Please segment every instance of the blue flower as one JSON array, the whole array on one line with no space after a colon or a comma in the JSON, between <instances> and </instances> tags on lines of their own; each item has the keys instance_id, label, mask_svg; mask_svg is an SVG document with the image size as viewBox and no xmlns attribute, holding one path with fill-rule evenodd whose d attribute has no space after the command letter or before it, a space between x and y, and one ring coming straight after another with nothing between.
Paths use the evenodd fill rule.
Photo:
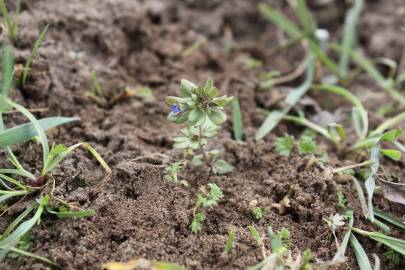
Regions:
<instances>
[{"instance_id":1,"label":"blue flower","mask_svg":"<svg viewBox=\"0 0 405 270\"><path fill-rule=\"evenodd\" d=\"M181 112L181 107L180 109L179 105L175 104L171 106L171 112L175 114L177 114Z\"/></svg>"}]
</instances>

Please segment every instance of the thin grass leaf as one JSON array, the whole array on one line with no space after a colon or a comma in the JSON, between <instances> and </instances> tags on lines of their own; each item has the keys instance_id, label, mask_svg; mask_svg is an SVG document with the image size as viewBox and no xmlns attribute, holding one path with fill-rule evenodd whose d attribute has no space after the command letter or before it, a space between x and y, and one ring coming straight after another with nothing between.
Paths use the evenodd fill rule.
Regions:
<instances>
[{"instance_id":1,"label":"thin grass leaf","mask_svg":"<svg viewBox=\"0 0 405 270\"><path fill-rule=\"evenodd\" d=\"M372 270L371 264L367 255L363 248L353 233L351 233L350 238L350 244L352 248L354 253L360 270Z\"/></svg>"},{"instance_id":2,"label":"thin grass leaf","mask_svg":"<svg viewBox=\"0 0 405 270\"><path fill-rule=\"evenodd\" d=\"M12 46L7 44L3 46L2 51L3 58L2 61L2 78L1 76L2 81L0 97L0 112L5 112L8 108L8 104L6 104L9 94L11 90L12 81L14 68L14 58L12 52Z\"/></svg>"},{"instance_id":3,"label":"thin grass leaf","mask_svg":"<svg viewBox=\"0 0 405 270\"><path fill-rule=\"evenodd\" d=\"M371 77L377 82L382 89L383 89L394 99L403 107L405 107L405 97L399 92L393 88L393 82L385 78L375 67L372 62L359 54L355 51L347 48L344 48L338 44L330 44L330 48L340 53L347 52L357 65L365 71Z\"/></svg>"},{"instance_id":4,"label":"thin grass leaf","mask_svg":"<svg viewBox=\"0 0 405 270\"><path fill-rule=\"evenodd\" d=\"M340 55L339 67L340 73L344 79L348 77L349 61L350 59L349 50L354 49L356 41L356 30L359 18L360 15L363 9L364 4L364 0L355 0L355 1L351 9L347 13L345 20L343 32L342 48L347 48Z\"/></svg>"},{"instance_id":5,"label":"thin grass leaf","mask_svg":"<svg viewBox=\"0 0 405 270\"><path fill-rule=\"evenodd\" d=\"M18 181L6 175L2 174L0 174L0 178L6 180L8 182L13 184L23 190L26 190L26 187Z\"/></svg>"},{"instance_id":6,"label":"thin grass leaf","mask_svg":"<svg viewBox=\"0 0 405 270\"><path fill-rule=\"evenodd\" d=\"M378 232L372 232L366 231L356 228L352 228L352 232L353 231L361 235L366 236L372 239L389 247L394 250L403 255L405 255L405 240L400 239L388 236L382 233Z\"/></svg>"},{"instance_id":7,"label":"thin grass leaf","mask_svg":"<svg viewBox=\"0 0 405 270\"><path fill-rule=\"evenodd\" d=\"M305 0L299 0L297 1L297 5L296 7L298 16L303 27L305 31L306 35L313 35L316 28L316 25L309 11Z\"/></svg>"},{"instance_id":8,"label":"thin grass leaf","mask_svg":"<svg viewBox=\"0 0 405 270\"><path fill-rule=\"evenodd\" d=\"M4 18L6 26L10 35L11 39L15 39L17 34L18 24L16 26L16 24L11 17L8 10L4 0L0 0L0 10Z\"/></svg>"},{"instance_id":9,"label":"thin grass leaf","mask_svg":"<svg viewBox=\"0 0 405 270\"><path fill-rule=\"evenodd\" d=\"M33 217L30 219L22 223L10 234L0 240L0 248L3 249L8 249L13 248L20 238L30 230L40 219L43 212L44 208L49 202L49 198L50 197L46 196L41 198L41 200L37 203L39 203L38 207ZM2 252L0 256L0 262L3 261L7 253L8 252Z\"/></svg>"},{"instance_id":10,"label":"thin grass leaf","mask_svg":"<svg viewBox=\"0 0 405 270\"><path fill-rule=\"evenodd\" d=\"M28 207L15 219L13 221L4 232L2 235L4 237L10 234L15 228L24 218L30 214L33 209L37 206L36 204L32 204Z\"/></svg>"},{"instance_id":11,"label":"thin grass leaf","mask_svg":"<svg viewBox=\"0 0 405 270\"><path fill-rule=\"evenodd\" d=\"M262 239L259 232L258 232L254 226L248 226L248 228L253 238L257 243L260 246L262 242Z\"/></svg>"},{"instance_id":12,"label":"thin grass leaf","mask_svg":"<svg viewBox=\"0 0 405 270\"><path fill-rule=\"evenodd\" d=\"M25 142L31 139L37 135L37 133L33 123L29 121L29 123L22 124L18 126L10 128L0 132L0 149L9 146L19 143ZM37 121L43 130L47 130L58 126L64 124L81 120L77 117L51 117L49 118L45 118Z\"/></svg>"},{"instance_id":13,"label":"thin grass leaf","mask_svg":"<svg viewBox=\"0 0 405 270\"><path fill-rule=\"evenodd\" d=\"M0 247L1 249L5 249L5 250L14 252L20 254L24 256L31 257L38 260L50 265L51 265L60 269L60 267L52 261L42 256L34 254L34 253L29 252L13 247L6 248Z\"/></svg>"},{"instance_id":14,"label":"thin grass leaf","mask_svg":"<svg viewBox=\"0 0 405 270\"><path fill-rule=\"evenodd\" d=\"M31 173L24 169L12 151L10 147L7 147L8 153L8 160L13 164L16 169L3 169L5 170L0 169L0 173L10 173L6 171L11 171L11 174L14 174L29 178L30 179L36 179L36 177Z\"/></svg>"},{"instance_id":15,"label":"thin grass leaf","mask_svg":"<svg viewBox=\"0 0 405 270\"><path fill-rule=\"evenodd\" d=\"M36 57L37 53L37 52L43 41L45 37L45 35L49 26L49 25L50 24L46 25L44 29L43 29L35 43L30 55L29 56L24 67L24 69L22 77L22 85L25 86L28 78L30 67L34 58Z\"/></svg>"},{"instance_id":16,"label":"thin grass leaf","mask_svg":"<svg viewBox=\"0 0 405 270\"><path fill-rule=\"evenodd\" d=\"M379 134L383 133L383 132L396 126L401 123L405 122L405 112L403 112L391 118L386 120L373 131L370 135ZM395 131L398 133L402 132L399 128L399 131ZM399 136L398 134L397 136Z\"/></svg>"},{"instance_id":17,"label":"thin grass leaf","mask_svg":"<svg viewBox=\"0 0 405 270\"><path fill-rule=\"evenodd\" d=\"M314 74L315 62L315 56L311 53L308 59L308 68L307 68L305 81L297 88L291 91L287 96L285 100L287 107L282 111L271 111L255 135L255 139L259 140L265 137L268 133L272 131L284 117L296 104L301 98L309 89L312 83L313 78Z\"/></svg>"},{"instance_id":18,"label":"thin grass leaf","mask_svg":"<svg viewBox=\"0 0 405 270\"><path fill-rule=\"evenodd\" d=\"M334 143L338 143L337 142L330 134L327 129L324 128L310 121L302 116L299 117L290 115L285 115L283 118L283 120L291 121L297 124L305 126L317 132L323 136L327 139Z\"/></svg>"},{"instance_id":19,"label":"thin grass leaf","mask_svg":"<svg viewBox=\"0 0 405 270\"><path fill-rule=\"evenodd\" d=\"M282 14L269 5L262 2L259 6L259 11L261 12L262 16L271 21L280 27L289 34L292 38L297 39L303 37L302 32L296 25L296 24L287 18Z\"/></svg>"},{"instance_id":20,"label":"thin grass leaf","mask_svg":"<svg viewBox=\"0 0 405 270\"><path fill-rule=\"evenodd\" d=\"M379 217L392 224L404 230L405 230L405 223L399 219L396 218L386 213L385 212L375 208L374 210L375 212L375 216Z\"/></svg>"},{"instance_id":21,"label":"thin grass leaf","mask_svg":"<svg viewBox=\"0 0 405 270\"><path fill-rule=\"evenodd\" d=\"M82 146L92 154L99 162L102 166L108 173L112 172L110 168L100 155L98 154L96 150L87 143L83 142L82 142L71 146L67 148L62 145L54 146L52 148L47 160L45 161L43 169L41 175L44 176L48 174L51 171L69 154L77 148L81 146Z\"/></svg>"},{"instance_id":22,"label":"thin grass leaf","mask_svg":"<svg viewBox=\"0 0 405 270\"><path fill-rule=\"evenodd\" d=\"M232 115L233 125L233 129L235 140L240 141L244 140L243 139L243 129L242 116L241 114L239 101L237 97L235 97L232 101Z\"/></svg>"},{"instance_id":23,"label":"thin grass leaf","mask_svg":"<svg viewBox=\"0 0 405 270\"><path fill-rule=\"evenodd\" d=\"M43 128L35 117L31 112L22 106L8 99L7 103L11 106L18 110L20 112L26 117L28 118L33 125L41 143L43 152L43 159L44 163L45 163L49 154L49 147L47 138Z\"/></svg>"},{"instance_id":24,"label":"thin grass leaf","mask_svg":"<svg viewBox=\"0 0 405 270\"><path fill-rule=\"evenodd\" d=\"M234 229L230 229L228 232L228 236L224 250L224 253L227 254L231 253L233 248L233 244L236 238L236 231Z\"/></svg>"},{"instance_id":25,"label":"thin grass leaf","mask_svg":"<svg viewBox=\"0 0 405 270\"><path fill-rule=\"evenodd\" d=\"M52 208L48 207L47 208L47 212L51 213L51 214L55 215L59 218L76 218L91 217L96 215L96 212L93 210L74 211L64 211L60 212L52 210Z\"/></svg>"}]
</instances>

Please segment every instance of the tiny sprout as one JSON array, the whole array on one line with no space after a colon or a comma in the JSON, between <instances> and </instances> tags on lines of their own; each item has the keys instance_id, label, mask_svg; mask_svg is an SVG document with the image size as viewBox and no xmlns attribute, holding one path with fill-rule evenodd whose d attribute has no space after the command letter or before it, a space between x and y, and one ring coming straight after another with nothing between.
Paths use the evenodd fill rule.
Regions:
<instances>
[{"instance_id":1,"label":"tiny sprout","mask_svg":"<svg viewBox=\"0 0 405 270\"><path fill-rule=\"evenodd\" d=\"M228 232L228 236L224 250L224 254L228 254L232 252L233 246L233 244L236 238L236 231L234 229L230 229Z\"/></svg>"},{"instance_id":2,"label":"tiny sprout","mask_svg":"<svg viewBox=\"0 0 405 270\"><path fill-rule=\"evenodd\" d=\"M346 200L342 192L340 191L339 191L335 194L337 194L338 200L338 204L339 208L344 209L345 209L346 205Z\"/></svg>"},{"instance_id":3,"label":"tiny sprout","mask_svg":"<svg viewBox=\"0 0 405 270\"><path fill-rule=\"evenodd\" d=\"M257 206L257 202L258 204L257 200L252 200L249 204L249 208L251 209L252 213L255 217L258 221L259 220L263 217L264 211L262 208L258 207Z\"/></svg>"},{"instance_id":4,"label":"tiny sprout","mask_svg":"<svg viewBox=\"0 0 405 270\"><path fill-rule=\"evenodd\" d=\"M185 124L187 127L181 130L181 135L174 138L174 148L182 150L190 150L194 151L198 150L200 154L193 156L191 164L194 166L207 165L212 173L217 174L224 174L232 171L233 167L223 159L219 159L220 154L219 150L212 150L207 153L204 147L207 143L209 139L215 137L218 133L220 127L226 120L226 115L224 111L225 107L231 103L233 97L224 96L218 97L219 93L218 89L214 87L212 79L208 79L204 87L197 86L191 82L186 80L181 80L181 90L182 96L178 97L174 96L170 96L166 98L167 102L170 107L170 112L168 116L168 120L177 124Z\"/></svg>"},{"instance_id":5,"label":"tiny sprout","mask_svg":"<svg viewBox=\"0 0 405 270\"><path fill-rule=\"evenodd\" d=\"M202 223L205 219L205 214L199 210L202 208L207 208L216 205L221 198L223 198L223 194L221 189L214 183L209 183L208 185L210 189L209 193L204 186L200 188L201 192L197 193L197 201L195 206L193 209L193 218L190 227L191 231L195 234L202 230Z\"/></svg>"},{"instance_id":6,"label":"tiny sprout","mask_svg":"<svg viewBox=\"0 0 405 270\"><path fill-rule=\"evenodd\" d=\"M324 220L328 225L331 228L333 236L334 236L337 248L339 245L339 243L336 234L336 230L337 228L345 225L345 217L337 213L335 215L331 214L329 218L324 218Z\"/></svg>"}]
</instances>

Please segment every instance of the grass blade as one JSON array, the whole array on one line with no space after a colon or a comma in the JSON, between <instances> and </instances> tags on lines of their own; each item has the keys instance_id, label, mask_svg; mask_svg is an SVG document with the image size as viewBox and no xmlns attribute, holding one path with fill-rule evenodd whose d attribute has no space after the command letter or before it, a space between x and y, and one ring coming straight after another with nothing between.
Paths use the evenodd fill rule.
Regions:
<instances>
[{"instance_id":1,"label":"grass blade","mask_svg":"<svg viewBox=\"0 0 405 270\"><path fill-rule=\"evenodd\" d=\"M42 256L34 254L34 253L29 252L13 247L6 248L0 247L2 249L3 249L17 253L18 253L24 256L31 257L38 260L50 265L55 266L53 267L61 268L52 261Z\"/></svg>"},{"instance_id":2,"label":"grass blade","mask_svg":"<svg viewBox=\"0 0 405 270\"><path fill-rule=\"evenodd\" d=\"M0 248L3 249L8 249L12 248L15 243L34 226L40 219L44 209L45 205L49 203L49 197L45 196L39 202L38 208L33 217L30 219L20 224L12 233L5 237L0 240ZM3 256L0 257L0 261L4 260L4 256L7 254L2 253Z\"/></svg>"},{"instance_id":3,"label":"grass blade","mask_svg":"<svg viewBox=\"0 0 405 270\"><path fill-rule=\"evenodd\" d=\"M313 35L314 31L315 31L316 27L315 23L309 11L305 0L298 0L297 3L297 13L301 23L305 30L306 35Z\"/></svg>"},{"instance_id":4,"label":"grass blade","mask_svg":"<svg viewBox=\"0 0 405 270\"><path fill-rule=\"evenodd\" d=\"M37 206L34 204L33 204L28 207L15 219L13 221L4 232L2 235L4 236L2 237L9 235L22 220Z\"/></svg>"},{"instance_id":5,"label":"grass blade","mask_svg":"<svg viewBox=\"0 0 405 270\"><path fill-rule=\"evenodd\" d=\"M96 212L93 210L74 211L66 211L58 212L53 210L49 207L47 207L47 212L48 212L55 215L59 218L76 218L91 217L96 215Z\"/></svg>"},{"instance_id":6,"label":"grass blade","mask_svg":"<svg viewBox=\"0 0 405 270\"><path fill-rule=\"evenodd\" d=\"M0 100L0 111L5 111L8 107L7 103L6 105L6 101L8 98L9 94L11 90L11 86L12 82L14 66L14 58L12 53L12 49L11 45L4 45L3 48L3 52L2 73L2 84Z\"/></svg>"},{"instance_id":7,"label":"grass blade","mask_svg":"<svg viewBox=\"0 0 405 270\"><path fill-rule=\"evenodd\" d=\"M44 163L45 163L49 154L49 147L47 138L43 128L42 127L39 123L38 121L32 113L24 107L8 99L7 103L11 106L18 110L20 112L26 117L28 118L33 125L41 143L43 151L43 159Z\"/></svg>"},{"instance_id":8,"label":"grass blade","mask_svg":"<svg viewBox=\"0 0 405 270\"><path fill-rule=\"evenodd\" d=\"M399 92L393 88L393 82L384 78L384 77L376 68L371 61L362 56L357 52L348 48L344 48L338 44L330 44L330 48L340 53L347 52L357 65L361 68L366 72L367 72L369 76L373 78L379 85L384 90L403 107L405 107L405 97Z\"/></svg>"},{"instance_id":9,"label":"grass blade","mask_svg":"<svg viewBox=\"0 0 405 270\"><path fill-rule=\"evenodd\" d=\"M378 209L374 209L375 211L375 215L398 227L404 230L405 230L405 223L398 219L389 215L386 213Z\"/></svg>"},{"instance_id":10,"label":"grass blade","mask_svg":"<svg viewBox=\"0 0 405 270\"><path fill-rule=\"evenodd\" d=\"M0 149L9 146L19 143L25 142L35 137L37 133L33 123L29 122L12 128L7 129L3 131L0 131ZM45 118L38 121L39 125L41 126L43 130L47 130L58 126L64 124L75 121L79 121L81 119L77 117L51 117L49 118Z\"/></svg>"},{"instance_id":11,"label":"grass blade","mask_svg":"<svg viewBox=\"0 0 405 270\"><path fill-rule=\"evenodd\" d=\"M353 233L351 233L350 238L350 244L352 248L354 253L360 270L372 270L371 264L367 255L363 248Z\"/></svg>"},{"instance_id":12,"label":"grass blade","mask_svg":"<svg viewBox=\"0 0 405 270\"><path fill-rule=\"evenodd\" d=\"M239 101L237 97L235 97L232 101L232 115L233 125L233 129L235 140L240 141L244 140L243 139L243 129L242 116L241 114Z\"/></svg>"},{"instance_id":13,"label":"grass blade","mask_svg":"<svg viewBox=\"0 0 405 270\"><path fill-rule=\"evenodd\" d=\"M30 55L29 56L25 65L22 77L22 84L24 87L27 81L30 67L34 58L36 57L37 53L37 52L43 41L45 37L45 35L49 26L49 25L50 24L46 25L44 29L43 29L35 43Z\"/></svg>"},{"instance_id":14,"label":"grass blade","mask_svg":"<svg viewBox=\"0 0 405 270\"><path fill-rule=\"evenodd\" d=\"M292 38L297 39L303 37L302 32L296 25L296 24L287 18L282 14L269 5L262 2L259 6L259 11L261 12L262 16L271 21L280 27L289 34Z\"/></svg>"},{"instance_id":15,"label":"grass blade","mask_svg":"<svg viewBox=\"0 0 405 270\"><path fill-rule=\"evenodd\" d=\"M361 235L366 236L378 242L387 246L403 255L405 255L405 240L400 239L388 236L382 233L378 232L372 232L366 231L356 228L352 228L352 232L353 231Z\"/></svg>"},{"instance_id":16,"label":"grass blade","mask_svg":"<svg viewBox=\"0 0 405 270\"><path fill-rule=\"evenodd\" d=\"M349 51L350 49L354 49L356 41L356 29L358 22L361 11L362 12L364 4L364 0L355 0L352 8L348 12L346 16L344 25L343 34L344 32L342 43L342 47L346 49L340 54L339 69L343 79L348 76L349 62L350 58Z\"/></svg>"},{"instance_id":17,"label":"grass blade","mask_svg":"<svg viewBox=\"0 0 405 270\"><path fill-rule=\"evenodd\" d=\"M338 262L345 259L344 258L344 257L351 234L351 230L354 221L353 216L350 216L349 221L349 229L346 233L335 255L332 260L332 265L334 262Z\"/></svg>"},{"instance_id":18,"label":"grass blade","mask_svg":"<svg viewBox=\"0 0 405 270\"><path fill-rule=\"evenodd\" d=\"M6 25L7 28L10 35L11 39L15 39L17 34L16 27L16 26L12 18L11 17L7 8L4 0L0 0L0 10L4 18Z\"/></svg>"},{"instance_id":19,"label":"grass blade","mask_svg":"<svg viewBox=\"0 0 405 270\"><path fill-rule=\"evenodd\" d=\"M268 115L263 123L255 135L255 139L259 140L265 137L268 133L272 131L284 117L296 104L301 98L309 89L311 85L314 76L315 62L315 56L311 53L308 60L308 66L305 81L297 88L290 92L287 96L285 100L287 107L282 111L273 111Z\"/></svg>"},{"instance_id":20,"label":"grass blade","mask_svg":"<svg viewBox=\"0 0 405 270\"><path fill-rule=\"evenodd\" d=\"M234 229L230 229L228 232L228 236L224 250L224 254L230 254L233 248L233 244L235 240L236 236L236 231Z\"/></svg>"}]
</instances>

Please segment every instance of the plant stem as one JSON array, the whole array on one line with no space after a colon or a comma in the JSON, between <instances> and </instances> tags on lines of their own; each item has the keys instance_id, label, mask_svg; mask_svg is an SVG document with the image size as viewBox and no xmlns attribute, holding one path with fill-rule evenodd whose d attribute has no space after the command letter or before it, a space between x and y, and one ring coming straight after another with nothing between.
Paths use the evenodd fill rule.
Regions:
<instances>
[{"instance_id":1,"label":"plant stem","mask_svg":"<svg viewBox=\"0 0 405 270\"><path fill-rule=\"evenodd\" d=\"M208 156L205 151L202 144L200 143L199 142L199 147L201 152L203 156L203 158L206 164L209 168L210 169L210 173L214 172L213 171L213 168ZM202 129L200 125L199 128L199 134L201 140L202 134Z\"/></svg>"},{"instance_id":2,"label":"plant stem","mask_svg":"<svg viewBox=\"0 0 405 270\"><path fill-rule=\"evenodd\" d=\"M390 119L389 119L384 122L373 131L373 134L383 133L384 131L393 127L394 126L395 126L403 121L405 121L405 112L403 112Z\"/></svg>"},{"instance_id":3,"label":"plant stem","mask_svg":"<svg viewBox=\"0 0 405 270\"><path fill-rule=\"evenodd\" d=\"M343 171L356 168L364 166L366 166L370 165L374 163L373 161L368 160L366 161L365 161L361 163L351 165L339 168L333 169L333 171L331 172L336 173L343 172Z\"/></svg>"}]
</instances>

